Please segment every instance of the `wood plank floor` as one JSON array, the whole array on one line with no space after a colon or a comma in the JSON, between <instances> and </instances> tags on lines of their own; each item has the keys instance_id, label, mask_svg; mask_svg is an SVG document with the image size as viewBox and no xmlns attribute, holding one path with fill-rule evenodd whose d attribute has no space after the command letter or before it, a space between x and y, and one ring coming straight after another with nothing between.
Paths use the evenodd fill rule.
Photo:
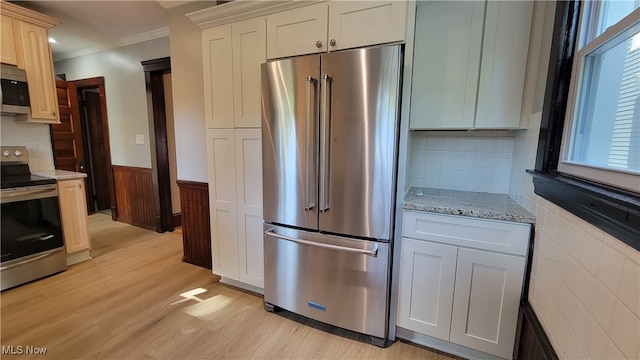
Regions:
<instances>
[{"instance_id":1,"label":"wood plank floor","mask_svg":"<svg viewBox=\"0 0 640 360\"><path fill-rule=\"evenodd\" d=\"M453 358L404 342L397 342L383 349L307 325L288 312L273 314L263 310L261 297L218 283L218 278L205 269L181 262L182 242L180 234L168 233L160 234L113 221L109 216L97 213L89 217L94 259L72 266L65 272L9 290L1 292L1 343L7 352L11 345L16 353L22 345L22 356L2 354L2 359L222 359L344 359L431 359L444 360ZM26 356L27 345L46 349L46 355Z\"/></svg>"}]
</instances>

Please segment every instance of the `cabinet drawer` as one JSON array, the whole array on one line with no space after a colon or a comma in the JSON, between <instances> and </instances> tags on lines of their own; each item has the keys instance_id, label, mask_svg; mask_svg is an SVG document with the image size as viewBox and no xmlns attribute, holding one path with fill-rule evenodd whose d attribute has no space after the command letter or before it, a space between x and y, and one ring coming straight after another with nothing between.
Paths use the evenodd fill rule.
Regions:
<instances>
[{"instance_id":1,"label":"cabinet drawer","mask_svg":"<svg viewBox=\"0 0 640 360\"><path fill-rule=\"evenodd\" d=\"M530 233L530 225L526 224L464 217L455 215L447 215L409 211L404 211L403 236L418 239L504 253L524 256L527 252Z\"/></svg>"}]
</instances>

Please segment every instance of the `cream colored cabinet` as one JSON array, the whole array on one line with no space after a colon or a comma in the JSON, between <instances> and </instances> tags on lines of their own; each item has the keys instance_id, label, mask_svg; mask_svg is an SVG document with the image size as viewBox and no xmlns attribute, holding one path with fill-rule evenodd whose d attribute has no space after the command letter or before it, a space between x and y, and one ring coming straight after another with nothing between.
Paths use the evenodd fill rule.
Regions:
<instances>
[{"instance_id":1,"label":"cream colored cabinet","mask_svg":"<svg viewBox=\"0 0 640 360\"><path fill-rule=\"evenodd\" d=\"M207 129L207 137L209 172L209 185L212 249L212 262L213 272L223 277L259 288L263 288L262 205L262 166L261 129Z\"/></svg>"},{"instance_id":2,"label":"cream colored cabinet","mask_svg":"<svg viewBox=\"0 0 640 360\"><path fill-rule=\"evenodd\" d=\"M27 77L29 88L31 115L32 120L36 120L48 123L60 123L52 57L48 39L49 38L47 29L21 20L18 24L19 33L21 38L21 46L22 56L18 55L18 67L24 67Z\"/></svg>"},{"instance_id":3,"label":"cream colored cabinet","mask_svg":"<svg viewBox=\"0 0 640 360\"><path fill-rule=\"evenodd\" d=\"M60 213L66 250L68 254L90 249L91 245L88 227L86 196L83 179L76 179L72 180L66 180L58 181L58 186Z\"/></svg>"},{"instance_id":4,"label":"cream colored cabinet","mask_svg":"<svg viewBox=\"0 0 640 360\"><path fill-rule=\"evenodd\" d=\"M519 127L533 6L533 1L473 1L431 2L419 2L416 12L416 22L414 64L411 98L410 127L414 129L510 129Z\"/></svg>"},{"instance_id":5,"label":"cream colored cabinet","mask_svg":"<svg viewBox=\"0 0 640 360\"><path fill-rule=\"evenodd\" d=\"M392 42L400 42L405 40L405 30L407 6L405 1L332 1L284 11L267 16L267 53L269 59L345 49Z\"/></svg>"},{"instance_id":6,"label":"cream colored cabinet","mask_svg":"<svg viewBox=\"0 0 640 360\"><path fill-rule=\"evenodd\" d=\"M0 62L8 64L17 65L17 58L14 35L12 25L12 19L6 15L2 14L0 17L0 29L1 33L0 50Z\"/></svg>"},{"instance_id":7,"label":"cream colored cabinet","mask_svg":"<svg viewBox=\"0 0 640 360\"><path fill-rule=\"evenodd\" d=\"M265 24L264 18L256 18L227 25L204 30L202 35L203 51L203 66L206 127L211 128L261 127L261 111L260 64L266 61Z\"/></svg>"},{"instance_id":8,"label":"cream colored cabinet","mask_svg":"<svg viewBox=\"0 0 640 360\"><path fill-rule=\"evenodd\" d=\"M457 216L404 211L401 251L397 321L398 326L439 340L434 342L428 339L424 345L431 346L443 351L450 350L445 344L450 343L507 359L512 357L516 333L518 313L522 289L529 243L530 225L526 224L468 218Z\"/></svg>"}]
</instances>

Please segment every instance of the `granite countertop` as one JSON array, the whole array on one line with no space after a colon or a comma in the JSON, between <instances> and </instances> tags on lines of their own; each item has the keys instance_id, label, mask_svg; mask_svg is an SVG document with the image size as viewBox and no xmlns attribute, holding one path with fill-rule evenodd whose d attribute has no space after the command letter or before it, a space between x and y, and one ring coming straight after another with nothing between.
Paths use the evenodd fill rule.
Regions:
<instances>
[{"instance_id":1,"label":"granite countertop","mask_svg":"<svg viewBox=\"0 0 640 360\"><path fill-rule=\"evenodd\" d=\"M87 173L82 173L63 170L59 170L55 170L41 171L35 171L31 174L47 178L59 180L67 180L78 179L87 177Z\"/></svg>"},{"instance_id":2,"label":"granite countertop","mask_svg":"<svg viewBox=\"0 0 640 360\"><path fill-rule=\"evenodd\" d=\"M499 220L535 224L535 217L507 195L475 192L413 187L405 194L404 203L404 209L446 214L460 215L485 219Z\"/></svg>"}]
</instances>

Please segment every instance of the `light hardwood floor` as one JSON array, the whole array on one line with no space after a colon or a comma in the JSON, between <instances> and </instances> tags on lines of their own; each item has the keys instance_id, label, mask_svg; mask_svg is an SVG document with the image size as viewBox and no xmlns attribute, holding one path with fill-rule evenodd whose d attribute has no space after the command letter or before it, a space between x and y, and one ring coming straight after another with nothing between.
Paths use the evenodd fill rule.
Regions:
<instances>
[{"instance_id":1,"label":"light hardwood floor","mask_svg":"<svg viewBox=\"0 0 640 360\"><path fill-rule=\"evenodd\" d=\"M2 355L2 359L216 359L220 358L239 359L339 359L348 358L371 359L452 359L447 356L404 342L397 342L383 349L322 330L315 324L307 325L297 316L287 312L272 314L263 310L261 297L218 283L218 278L208 270L181 262L182 246L181 235L172 233L159 234L113 221L105 214L96 214L89 217L94 259L72 266L65 272L6 291L1 293L1 343L6 351L11 345L16 353L20 345L25 353L28 346L47 348L46 355L21 356Z\"/></svg>"}]
</instances>

